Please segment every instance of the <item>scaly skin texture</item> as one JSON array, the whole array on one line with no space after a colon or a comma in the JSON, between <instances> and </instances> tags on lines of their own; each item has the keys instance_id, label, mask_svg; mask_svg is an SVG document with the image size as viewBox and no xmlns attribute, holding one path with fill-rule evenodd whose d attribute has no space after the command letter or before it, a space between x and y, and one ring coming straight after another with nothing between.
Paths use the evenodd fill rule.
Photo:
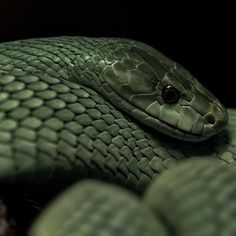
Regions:
<instances>
[{"instance_id":1,"label":"scaly skin texture","mask_svg":"<svg viewBox=\"0 0 236 236\"><path fill-rule=\"evenodd\" d=\"M96 234L100 236L105 235L120 236L118 235L131 236L150 236L159 235L164 236L166 232L162 225L137 197L115 186L105 184L93 181L85 181L76 185L69 189L54 202L40 218L40 222L36 224L31 230L31 234L37 236L43 235L47 236L62 235L67 235L67 231L74 235L82 235L87 236ZM65 222L65 215L69 215L70 219ZM73 203L72 205L68 201L68 197ZM58 227L58 225L63 225L63 227Z\"/></svg>"},{"instance_id":2,"label":"scaly skin texture","mask_svg":"<svg viewBox=\"0 0 236 236\"><path fill-rule=\"evenodd\" d=\"M205 88L187 71L179 65L170 60L156 50L144 44L130 40L119 39L76 38L70 37L45 39L22 41L18 41L11 43L2 44L0 50L2 65L2 70L13 71L18 70L32 73L39 71L54 77L58 77L63 80L75 81L94 89L111 102L117 107L135 117L138 121L150 126L158 131L178 139L192 141L197 141L206 139L222 130L227 122L228 118L227 113L224 108L216 98ZM177 89L180 96L179 100L174 104L170 105L163 100L162 91L167 86L172 86Z\"/></svg>"},{"instance_id":3,"label":"scaly skin texture","mask_svg":"<svg viewBox=\"0 0 236 236\"><path fill-rule=\"evenodd\" d=\"M64 187L73 182L85 178L98 178L117 183L137 192L143 192L156 176L185 159L197 157L209 157L229 163L235 162L235 110L229 110L229 123L225 131L221 132L228 119L227 112L216 98L198 82L194 79L190 73L152 48L144 44L124 39L98 39L74 37L63 37L48 39L38 39L5 43L0 45L0 184L4 186L20 186L24 188L37 188L48 186L55 186ZM182 95L178 103L170 105L165 103L161 95L162 88L168 84L175 86ZM208 138L214 134L218 134L209 140L202 143L188 143L184 140L196 142ZM183 140L179 140L163 135L158 131ZM209 117L214 117L214 122L209 122Z\"/></svg>"},{"instance_id":4,"label":"scaly skin texture","mask_svg":"<svg viewBox=\"0 0 236 236\"><path fill-rule=\"evenodd\" d=\"M123 115L96 93L77 84L59 80L45 75L26 75L21 72L16 72L21 75L15 76L12 71L11 75L3 75L0 80L4 87L5 91L1 93L1 97L7 97L6 101L0 105L2 118L0 123L1 137L0 151L1 155L1 176L0 180L2 184L19 183L25 184L40 183L55 181L61 184L69 180L90 176L99 177L119 182L123 185L127 185L133 189L141 191L146 187L155 176L179 161L183 159L195 156L213 156L231 162L235 159L233 132L233 121L229 125L229 130L225 131L205 144L194 144L178 142L165 136L149 134L133 123L126 119ZM41 85L44 89L40 90Z\"/></svg>"},{"instance_id":5,"label":"scaly skin texture","mask_svg":"<svg viewBox=\"0 0 236 236\"><path fill-rule=\"evenodd\" d=\"M170 171L166 171L160 178L151 185L145 195L145 201L149 209L151 209L159 218L160 214L166 221L168 225L172 227L175 235L188 236L186 235L200 236L231 236L235 235L236 231L235 220L236 206L235 199L236 193L235 176L236 178L235 166L222 165L222 163L215 162L206 158L203 160L189 160L174 168Z\"/></svg>"},{"instance_id":6,"label":"scaly skin texture","mask_svg":"<svg viewBox=\"0 0 236 236\"><path fill-rule=\"evenodd\" d=\"M31 229L30 235L38 236L42 235L49 236L59 236L66 235L68 231L73 235L81 235L88 236L93 235L95 230L98 236L108 235L117 236L121 235L134 236L144 235L147 236L168 236L178 235L183 236L187 235L202 236L232 236L236 234L235 218L236 208L235 199L236 193L235 176L236 178L235 166L224 165L212 159L207 158L205 159L198 159L188 160L171 169L166 171L149 186L142 200L138 199L131 194L114 186L92 181L85 181L75 185L64 193L46 209L36 222ZM70 215L70 219L66 219L65 215Z\"/></svg>"}]
</instances>

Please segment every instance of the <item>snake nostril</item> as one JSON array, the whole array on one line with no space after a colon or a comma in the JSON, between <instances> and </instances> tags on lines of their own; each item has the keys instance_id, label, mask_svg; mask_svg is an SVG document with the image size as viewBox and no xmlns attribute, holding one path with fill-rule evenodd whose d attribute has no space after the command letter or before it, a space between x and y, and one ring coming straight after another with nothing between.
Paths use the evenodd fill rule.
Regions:
<instances>
[{"instance_id":1,"label":"snake nostril","mask_svg":"<svg viewBox=\"0 0 236 236\"><path fill-rule=\"evenodd\" d=\"M206 122L212 125L214 125L216 121L215 117L213 115L209 115L208 117L207 115Z\"/></svg>"}]
</instances>

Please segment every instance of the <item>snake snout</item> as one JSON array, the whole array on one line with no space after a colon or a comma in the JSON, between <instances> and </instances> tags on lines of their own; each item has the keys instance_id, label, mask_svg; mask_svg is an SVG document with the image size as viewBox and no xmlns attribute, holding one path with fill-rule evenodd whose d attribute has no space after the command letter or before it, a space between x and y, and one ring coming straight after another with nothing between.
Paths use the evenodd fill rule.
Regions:
<instances>
[{"instance_id":1,"label":"snake snout","mask_svg":"<svg viewBox=\"0 0 236 236\"><path fill-rule=\"evenodd\" d=\"M204 116L205 124L203 132L203 136L211 136L221 131L226 125L228 121L228 113L221 103L217 102L213 104L213 106L210 112L209 112Z\"/></svg>"}]
</instances>

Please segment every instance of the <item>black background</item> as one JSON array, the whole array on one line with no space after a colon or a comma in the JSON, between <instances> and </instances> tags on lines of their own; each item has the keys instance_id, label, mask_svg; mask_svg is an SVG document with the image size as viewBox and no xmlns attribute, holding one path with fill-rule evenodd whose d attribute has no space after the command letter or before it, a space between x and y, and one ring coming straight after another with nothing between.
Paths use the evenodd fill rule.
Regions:
<instances>
[{"instance_id":1,"label":"black background","mask_svg":"<svg viewBox=\"0 0 236 236\"><path fill-rule=\"evenodd\" d=\"M234 44L232 38L235 30L235 26L231 12L234 7L229 5L225 2L194 1L183 2L178 0L148 1L114 1L102 0L98 1L84 0L64 0L60 1L48 0L0 0L0 41L16 40L22 38L40 37L62 35L107 36L114 36L131 38L145 42L155 47L168 56L181 64L186 68L219 97L226 106L236 106L234 99L234 95L235 63L233 48Z\"/></svg>"}]
</instances>

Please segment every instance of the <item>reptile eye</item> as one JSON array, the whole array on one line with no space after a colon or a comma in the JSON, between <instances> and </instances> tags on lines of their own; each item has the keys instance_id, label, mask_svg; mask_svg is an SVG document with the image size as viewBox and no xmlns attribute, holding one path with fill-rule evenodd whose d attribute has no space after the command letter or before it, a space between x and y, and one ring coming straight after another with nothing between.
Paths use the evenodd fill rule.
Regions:
<instances>
[{"instance_id":1,"label":"reptile eye","mask_svg":"<svg viewBox=\"0 0 236 236\"><path fill-rule=\"evenodd\" d=\"M179 99L180 96L178 91L173 87L170 85L166 86L165 86L162 91L162 95L164 102L168 103L169 104L177 103Z\"/></svg>"}]
</instances>

